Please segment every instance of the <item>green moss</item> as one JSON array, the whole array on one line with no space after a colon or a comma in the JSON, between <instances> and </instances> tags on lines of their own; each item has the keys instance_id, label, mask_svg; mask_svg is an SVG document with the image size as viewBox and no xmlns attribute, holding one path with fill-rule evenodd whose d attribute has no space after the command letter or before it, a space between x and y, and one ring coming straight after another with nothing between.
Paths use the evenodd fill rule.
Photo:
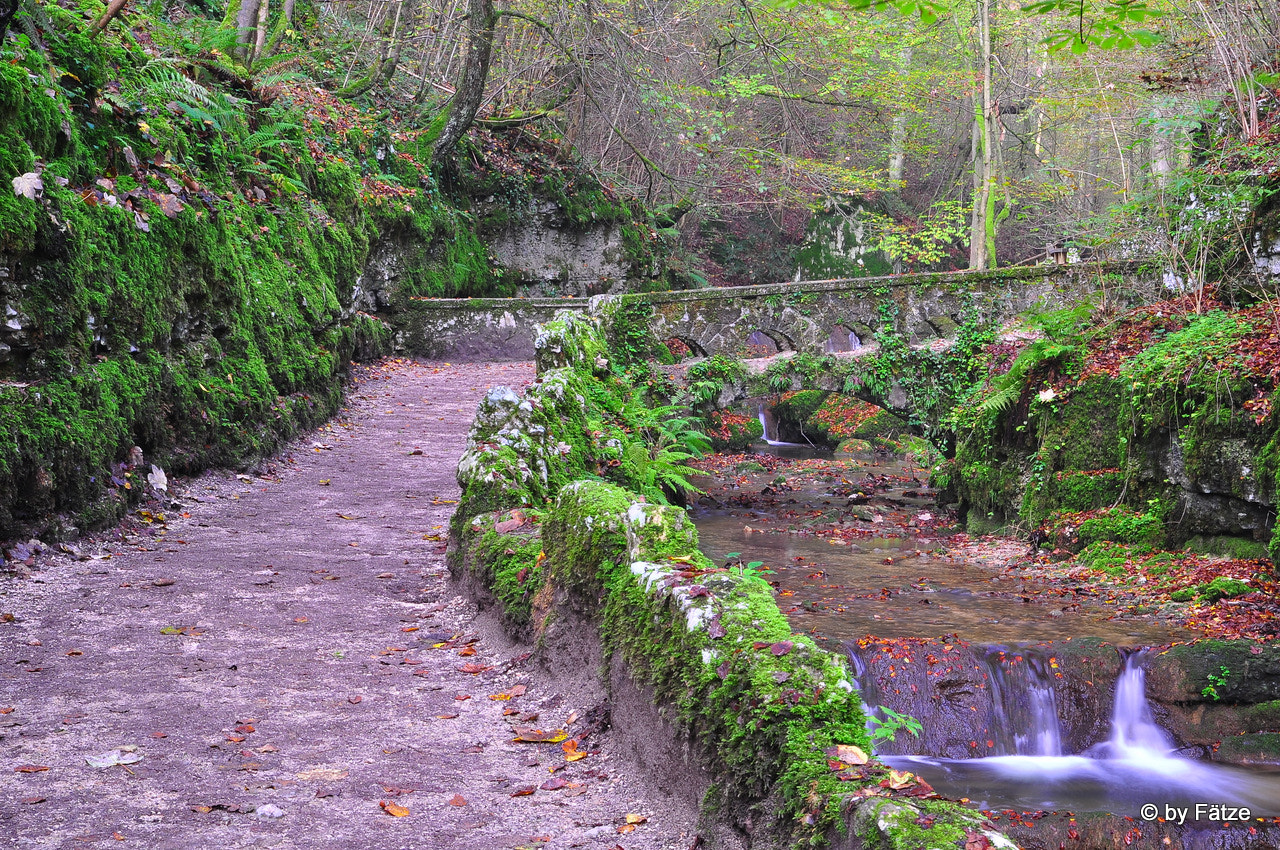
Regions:
<instances>
[{"instance_id":1,"label":"green moss","mask_svg":"<svg viewBox=\"0 0 1280 850\"><path fill-rule=\"evenodd\" d=\"M1267 544L1247 538L1226 535L1212 536L1199 535L1186 541L1186 549L1205 554L1220 555L1239 560L1265 559L1269 557Z\"/></svg>"},{"instance_id":2,"label":"green moss","mask_svg":"<svg viewBox=\"0 0 1280 850\"><path fill-rule=\"evenodd\" d=\"M1099 541L1105 541L1152 546L1158 545L1164 538L1164 523L1157 517L1147 513L1140 513L1124 508L1113 508L1080 524L1078 534L1080 544L1086 547Z\"/></svg>"},{"instance_id":3,"label":"green moss","mask_svg":"<svg viewBox=\"0 0 1280 850\"><path fill-rule=\"evenodd\" d=\"M797 426L807 425L807 421L822 404L829 393L819 390L801 390L796 392L787 394L773 405L773 411L780 421L792 423Z\"/></svg>"},{"instance_id":4,"label":"green moss","mask_svg":"<svg viewBox=\"0 0 1280 850\"><path fill-rule=\"evenodd\" d=\"M491 592L501 606L503 618L517 630L522 630L529 625L533 600L545 583L541 536L536 525L528 525L515 532L502 533L495 530L495 524L511 520L510 514L480 514L471 524L468 535L464 567L476 581ZM536 519L541 515L531 512L525 519Z\"/></svg>"},{"instance_id":5,"label":"green moss","mask_svg":"<svg viewBox=\"0 0 1280 850\"><path fill-rule=\"evenodd\" d=\"M544 527L543 534L549 563L558 587L563 587L577 599L593 607L598 604L605 585L613 576L617 567L627 561L628 545L623 519L633 499L627 491L602 481L575 481L562 489Z\"/></svg>"},{"instance_id":6,"label":"green moss","mask_svg":"<svg viewBox=\"0 0 1280 850\"><path fill-rule=\"evenodd\" d=\"M1253 588L1246 582L1226 577L1217 577L1197 587L1197 592L1203 602L1210 604L1214 603L1224 598L1231 598L1252 592Z\"/></svg>"}]
</instances>

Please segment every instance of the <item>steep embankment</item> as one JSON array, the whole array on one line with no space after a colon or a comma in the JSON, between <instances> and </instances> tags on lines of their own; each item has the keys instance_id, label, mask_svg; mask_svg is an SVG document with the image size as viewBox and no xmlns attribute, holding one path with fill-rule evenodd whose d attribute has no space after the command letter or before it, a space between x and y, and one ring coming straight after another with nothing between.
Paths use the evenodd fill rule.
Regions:
<instances>
[{"instance_id":1,"label":"steep embankment","mask_svg":"<svg viewBox=\"0 0 1280 850\"><path fill-rule=\"evenodd\" d=\"M650 271L651 231L633 221L633 209L590 178L551 161L546 146L526 134L473 139L443 192L425 167L430 151L413 128L398 126L392 115L359 110L300 77L269 68L250 72L216 50L217 22L178 15L170 22L137 16L92 39L87 33L102 6L88 1L78 5L39 4L22 17L31 34L11 32L0 46L0 416L0 539L32 533L59 537L116 519L146 484L153 463L171 473L246 462L336 410L343 375L352 357L387 350L393 339L389 327L361 310L395 318L396 306L412 296L512 294L519 285L598 271L594 286ZM560 254L503 248L516 230L558 237ZM557 258L576 251L580 267L557 269Z\"/></svg>"}]
</instances>

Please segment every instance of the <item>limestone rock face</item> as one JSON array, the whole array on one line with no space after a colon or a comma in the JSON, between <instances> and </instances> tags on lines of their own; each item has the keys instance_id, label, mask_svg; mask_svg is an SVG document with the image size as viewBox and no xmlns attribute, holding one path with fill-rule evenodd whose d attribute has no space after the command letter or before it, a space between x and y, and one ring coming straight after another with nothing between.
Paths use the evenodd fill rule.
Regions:
<instances>
[{"instance_id":1,"label":"limestone rock face","mask_svg":"<svg viewBox=\"0 0 1280 850\"><path fill-rule=\"evenodd\" d=\"M613 222L584 227L568 227L558 205L547 200L533 203L519 221L511 223L493 238L490 249L500 264L533 288L531 294L582 296L620 290L628 275L621 227Z\"/></svg>"}]
</instances>

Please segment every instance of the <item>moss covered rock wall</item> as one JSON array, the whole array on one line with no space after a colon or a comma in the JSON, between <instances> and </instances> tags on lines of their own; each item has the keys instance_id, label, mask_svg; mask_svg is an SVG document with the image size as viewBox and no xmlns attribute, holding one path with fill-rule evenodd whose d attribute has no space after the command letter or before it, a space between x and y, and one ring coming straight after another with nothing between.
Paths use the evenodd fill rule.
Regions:
<instances>
[{"instance_id":1,"label":"moss covered rock wall","mask_svg":"<svg viewBox=\"0 0 1280 850\"><path fill-rule=\"evenodd\" d=\"M203 43L218 24L193 10L120 18L95 39L87 33L104 8L98 1L37 2L23 12L39 32L10 32L0 45L0 539L21 535L62 536L116 519L144 488L152 464L180 474L215 464L242 466L335 411L351 358L389 351L396 340L411 343L413 327L403 306L415 297L514 294L528 275L492 248L504 227L525 227L531 206L543 211L542 230L558 228L580 241L602 227L631 246L612 258L618 276L655 274L652 252L658 241L644 225L644 213L555 157L528 133L473 134L443 184L423 166L431 153L421 133L345 101L296 74L269 84ZM315 9L299 3L299 29ZM408 330L395 336L387 321Z\"/></svg>"},{"instance_id":2,"label":"moss covered rock wall","mask_svg":"<svg viewBox=\"0 0 1280 850\"><path fill-rule=\"evenodd\" d=\"M741 570L716 567L698 549L697 531L682 509L664 504L633 464L614 463L631 437L610 427L610 413L634 390L611 364L609 317L618 315L616 302L596 302L603 315L590 318L567 312L538 331L538 378L522 398L506 388L492 391L475 419L458 475L464 493L452 523L450 570L500 609L513 634L536 642L544 664L603 670L618 710L631 712L621 727L660 741L666 763L648 765L661 780L703 797L701 833L708 846L820 846L908 848L920 847L920 820L928 820L930 846L962 845L968 835L985 835L991 846L1014 846L984 826L977 815L941 801L881 796L888 769L868 760L869 744L859 697L843 659L817 647L809 636L794 634L764 579ZM579 407L576 416L564 413L566 403Z\"/></svg>"}]
</instances>

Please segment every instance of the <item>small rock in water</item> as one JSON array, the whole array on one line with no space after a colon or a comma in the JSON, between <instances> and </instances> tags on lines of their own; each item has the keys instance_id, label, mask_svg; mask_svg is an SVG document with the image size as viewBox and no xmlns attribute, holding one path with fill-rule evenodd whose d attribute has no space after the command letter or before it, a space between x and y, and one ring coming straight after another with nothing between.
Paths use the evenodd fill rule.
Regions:
<instances>
[{"instance_id":1,"label":"small rock in water","mask_svg":"<svg viewBox=\"0 0 1280 850\"><path fill-rule=\"evenodd\" d=\"M254 812L255 816L261 819L277 819L283 817L285 813L282 809L272 804L265 804L257 807Z\"/></svg>"}]
</instances>

